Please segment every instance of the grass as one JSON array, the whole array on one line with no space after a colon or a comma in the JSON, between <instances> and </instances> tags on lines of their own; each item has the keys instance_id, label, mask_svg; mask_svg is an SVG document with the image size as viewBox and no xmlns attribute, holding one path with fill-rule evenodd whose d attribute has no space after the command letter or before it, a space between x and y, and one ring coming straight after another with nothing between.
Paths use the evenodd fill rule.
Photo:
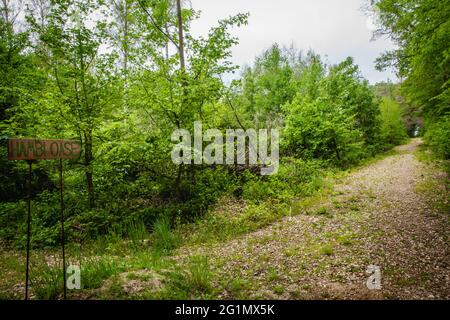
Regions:
<instances>
[{"instance_id":1,"label":"grass","mask_svg":"<svg viewBox=\"0 0 450 320\"><path fill-rule=\"evenodd\" d=\"M315 211L317 212L316 213L317 215L321 215L326 216L331 214L329 210L325 207L321 207Z\"/></svg>"},{"instance_id":2,"label":"grass","mask_svg":"<svg viewBox=\"0 0 450 320\"><path fill-rule=\"evenodd\" d=\"M211 275L212 275L209 264L208 257L204 256L195 256L191 257L188 265L189 267L189 277L190 287L194 290L199 292L206 293L210 292L211 288Z\"/></svg>"},{"instance_id":3,"label":"grass","mask_svg":"<svg viewBox=\"0 0 450 320\"><path fill-rule=\"evenodd\" d=\"M428 177L417 185L415 191L426 196L427 203L439 212L447 215L450 211L450 191L450 181L449 177L450 173L450 161L448 160L437 159L435 155L425 146L421 146L415 153L416 158L423 163L427 164L427 168L425 169L431 172L426 176ZM444 172L447 174L442 174Z\"/></svg>"},{"instance_id":4,"label":"grass","mask_svg":"<svg viewBox=\"0 0 450 320\"><path fill-rule=\"evenodd\" d=\"M117 274L125 269L116 259L106 256L99 259L92 259L82 264L81 273L81 284L84 289L92 289L99 288L102 284L104 280L109 278L113 275Z\"/></svg>"},{"instance_id":5,"label":"grass","mask_svg":"<svg viewBox=\"0 0 450 320\"><path fill-rule=\"evenodd\" d=\"M335 208L337 209L341 209L343 207L342 203L341 203L338 201L334 199L333 201L332 199L332 202Z\"/></svg>"},{"instance_id":6,"label":"grass","mask_svg":"<svg viewBox=\"0 0 450 320\"><path fill-rule=\"evenodd\" d=\"M189 226L182 226L180 232L184 235L187 244L191 245L222 242L229 240L243 234L251 232L267 226L285 216L290 215L290 208L287 204L283 203L267 201L259 204L250 204L243 213L231 217L218 215L210 213L194 224Z\"/></svg>"},{"instance_id":7,"label":"grass","mask_svg":"<svg viewBox=\"0 0 450 320\"><path fill-rule=\"evenodd\" d=\"M153 240L154 248L164 253L169 253L180 245L181 240L179 236L173 232L172 232L168 218L162 216L154 225Z\"/></svg>"},{"instance_id":8,"label":"grass","mask_svg":"<svg viewBox=\"0 0 450 320\"><path fill-rule=\"evenodd\" d=\"M277 270L276 269L271 267L272 268L269 268L267 276L268 281L273 282L279 280L280 276Z\"/></svg>"},{"instance_id":9,"label":"grass","mask_svg":"<svg viewBox=\"0 0 450 320\"><path fill-rule=\"evenodd\" d=\"M276 286L275 286L273 290L274 292L275 293L279 295L283 294L285 291L285 290L284 286L280 285Z\"/></svg>"},{"instance_id":10,"label":"grass","mask_svg":"<svg viewBox=\"0 0 450 320\"><path fill-rule=\"evenodd\" d=\"M319 250L320 254L330 256L334 254L335 250L334 251L334 246L331 244L324 244L326 245L322 245Z\"/></svg>"},{"instance_id":11,"label":"grass","mask_svg":"<svg viewBox=\"0 0 450 320\"><path fill-rule=\"evenodd\" d=\"M337 242L345 246L349 246L353 244L356 241L354 240L356 236L352 233L345 233L347 234L338 235L336 238Z\"/></svg>"},{"instance_id":12,"label":"grass","mask_svg":"<svg viewBox=\"0 0 450 320\"><path fill-rule=\"evenodd\" d=\"M289 247L285 249L284 249L283 253L288 257L292 257L300 255L299 254L300 248L297 246L291 246L293 247Z\"/></svg>"},{"instance_id":13,"label":"grass","mask_svg":"<svg viewBox=\"0 0 450 320\"><path fill-rule=\"evenodd\" d=\"M49 300L58 298L63 292L63 287L62 268L52 268L44 264L40 269L39 273L35 273L31 276L30 283L34 294L37 299Z\"/></svg>"},{"instance_id":14,"label":"grass","mask_svg":"<svg viewBox=\"0 0 450 320\"><path fill-rule=\"evenodd\" d=\"M234 298L239 299L243 299L247 298L246 291L250 289L252 287L251 286L250 282L244 279L239 276L236 276L229 280L226 286L227 291L232 294Z\"/></svg>"}]
</instances>

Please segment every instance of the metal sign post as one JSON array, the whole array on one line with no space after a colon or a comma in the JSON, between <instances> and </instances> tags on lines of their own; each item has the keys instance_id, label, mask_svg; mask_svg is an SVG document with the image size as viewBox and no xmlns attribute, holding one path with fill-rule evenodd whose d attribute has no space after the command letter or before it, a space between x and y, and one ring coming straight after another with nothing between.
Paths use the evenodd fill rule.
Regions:
<instances>
[{"instance_id":1,"label":"metal sign post","mask_svg":"<svg viewBox=\"0 0 450 320\"><path fill-rule=\"evenodd\" d=\"M59 161L60 179L60 194L61 216L61 235L62 257L63 269L64 295L64 299L66 299L67 290L66 279L66 273L65 252L65 246L64 225L64 210L63 189L63 175L62 160L60 157Z\"/></svg>"},{"instance_id":2,"label":"metal sign post","mask_svg":"<svg viewBox=\"0 0 450 320\"><path fill-rule=\"evenodd\" d=\"M60 193L60 208L61 230L62 263L63 265L63 282L64 280L63 295L65 300L67 295L66 278L65 243L64 224L63 175L63 170L62 159L74 159L78 158L81 152L81 146L77 141L67 140L52 140L30 139L8 139L8 160L26 160L29 165L28 169L27 190L27 235L26 272L25 295L25 300L28 300L29 278L30 247L31 231L31 196L32 164L35 160L42 159L59 159Z\"/></svg>"},{"instance_id":3,"label":"metal sign post","mask_svg":"<svg viewBox=\"0 0 450 320\"><path fill-rule=\"evenodd\" d=\"M28 300L28 296L29 274L30 249L31 227L31 191L32 169L32 164L33 160L28 160L29 168L28 167L27 189L27 235L26 258L26 277L25 296L25 300Z\"/></svg>"}]
</instances>

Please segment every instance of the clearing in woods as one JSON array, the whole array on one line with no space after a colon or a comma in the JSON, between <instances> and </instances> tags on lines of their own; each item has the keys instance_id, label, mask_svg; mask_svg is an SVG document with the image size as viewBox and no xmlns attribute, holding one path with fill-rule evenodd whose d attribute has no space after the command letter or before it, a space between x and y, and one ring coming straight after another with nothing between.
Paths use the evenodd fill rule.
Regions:
<instances>
[{"instance_id":1,"label":"clearing in woods","mask_svg":"<svg viewBox=\"0 0 450 320\"><path fill-rule=\"evenodd\" d=\"M421 139L413 139L409 144L395 148L394 154L351 173L336 185L333 192L319 201L306 212L285 218L267 227L224 243L180 249L177 260L183 260L187 257L198 254L208 256L218 279L232 279L240 289L238 296L229 285L218 294L218 298L225 298L324 299L417 299L450 298L450 261L448 237L449 227L447 188L447 175L432 164L421 162L416 158L415 151L421 143ZM369 290L365 284L369 276L367 269L370 264L381 268L381 290Z\"/></svg>"}]
</instances>

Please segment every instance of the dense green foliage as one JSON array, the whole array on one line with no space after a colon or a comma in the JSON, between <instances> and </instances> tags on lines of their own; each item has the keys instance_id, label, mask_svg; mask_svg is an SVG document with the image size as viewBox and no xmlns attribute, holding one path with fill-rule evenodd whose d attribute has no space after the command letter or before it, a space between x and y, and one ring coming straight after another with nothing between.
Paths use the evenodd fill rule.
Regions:
<instances>
[{"instance_id":1,"label":"dense green foliage","mask_svg":"<svg viewBox=\"0 0 450 320\"><path fill-rule=\"evenodd\" d=\"M377 60L379 68L394 66L403 80L401 89L411 106L419 108L425 119L426 140L437 152L442 157L449 159L450 132L448 124L450 119L450 7L447 2L438 0L372 0L371 2L378 16L380 29L376 32L380 35L389 35L398 44L398 49L386 53Z\"/></svg>"},{"instance_id":2,"label":"dense green foliage","mask_svg":"<svg viewBox=\"0 0 450 320\"><path fill-rule=\"evenodd\" d=\"M385 98L381 101L350 58L337 65L328 65L315 53L282 48L276 44L262 53L253 65L245 68L241 78L228 84L222 81L222 76L237 69L229 61L232 46L239 40L232 37L229 30L247 23L247 14L240 14L218 22L205 37L194 38L189 32L191 22L199 14L192 9L177 10L175 1L126 0L106 1L79 0L30 1L25 11L26 23L19 25L3 13L0 23L0 137L74 138L82 142L82 156L78 160L64 162L66 224L68 241L83 241L106 235L132 238L138 229L153 231L155 246L164 251L173 249L180 242L169 230L175 224L198 221L223 193L242 198L256 207L266 200L281 204L319 189L326 171L349 166L403 141L405 135L399 103ZM280 169L276 175L262 177L253 166L173 164L170 155L172 149L171 134L177 128L193 129L193 123L202 120L204 128L216 128L223 131L229 128L274 128L280 130L282 139ZM39 161L33 165L33 246L55 246L59 239L59 201L57 164L52 161ZM26 163L6 161L6 146L2 144L0 161L0 238L16 246L25 244L25 189ZM256 226L265 221L264 211L256 214L249 211ZM436 134L436 143L440 145L446 134ZM12 14L14 7L6 7L2 12Z\"/></svg>"},{"instance_id":3,"label":"dense green foliage","mask_svg":"<svg viewBox=\"0 0 450 320\"><path fill-rule=\"evenodd\" d=\"M381 111L381 118L382 122L381 131L381 138L384 143L392 146L400 144L405 141L407 136L404 124L402 120L402 111L400 105L394 100L388 97L383 97L380 107Z\"/></svg>"},{"instance_id":4,"label":"dense green foliage","mask_svg":"<svg viewBox=\"0 0 450 320\"><path fill-rule=\"evenodd\" d=\"M285 106L286 118L286 149L300 157L329 159L340 164L356 163L367 155L366 150L376 151L379 132L379 110L374 94L366 82L360 78L357 66L353 65L353 60L349 58L340 64L332 67L326 72L325 68L318 58L313 58L311 64L306 66L306 70L301 71L307 74L315 74L313 85L307 82L312 80L308 77L299 81L300 90L293 102ZM364 146L371 148L365 150Z\"/></svg>"}]
</instances>

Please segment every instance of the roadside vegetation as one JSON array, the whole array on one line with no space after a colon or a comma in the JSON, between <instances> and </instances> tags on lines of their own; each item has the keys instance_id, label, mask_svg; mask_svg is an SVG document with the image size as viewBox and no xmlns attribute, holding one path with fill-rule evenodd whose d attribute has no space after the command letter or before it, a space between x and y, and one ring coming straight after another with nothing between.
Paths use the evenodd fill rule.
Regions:
<instances>
[{"instance_id":1,"label":"roadside vegetation","mask_svg":"<svg viewBox=\"0 0 450 320\"><path fill-rule=\"evenodd\" d=\"M0 223L0 298L18 299L23 296L26 235L26 163L7 161L6 138L11 137L68 138L81 141L82 155L77 161L64 161L64 190L66 237L68 263L81 266L82 290L70 291L69 298L134 299L248 298L254 284L246 274L223 273L227 261L209 256L208 250L273 226L293 216L304 216L318 231L343 210L357 220L362 211L360 194L352 194L344 201L336 200L347 193L334 189L340 180L401 151L391 149L407 142L411 137L423 136L425 147L416 156L427 161L447 163L449 156L448 44L446 40L449 8L440 1L372 1L379 13L380 33L389 34L400 44L399 50L378 59L379 68L399 64L404 83L368 84L351 56L333 66L313 51L306 52L277 44L263 50L252 65L243 67L239 78L228 83L221 79L238 68L229 62L231 49L239 40L231 36L231 30L247 24L249 14L239 14L217 22L206 37L194 38L190 33L190 23L200 14L193 8L176 6L178 1L121 1L62 0L58 1L23 1L29 6L20 8L7 1L3 3L0 19ZM202 121L204 129L215 128L224 133L228 128L251 129L276 129L280 131L280 165L277 175L261 176L257 165L175 165L171 159L171 133L180 127L193 132L194 121ZM59 299L63 293L60 252L59 190L57 164L51 160L34 163L32 186L31 292L35 299ZM325 268L327 259L353 247L359 240L355 230L343 229L325 232L301 246L286 243L282 254L293 258L301 251L318 261L317 270ZM286 273L272 266L265 275L277 297L284 297L286 289L282 284ZM440 210L448 208L442 191L433 202ZM425 191L437 188L431 181L416 187ZM417 16L414 30L401 28ZM274 240L266 234L256 241L266 244ZM299 288L296 296L300 299L308 288ZM272 258L265 253L257 257L263 262ZM21 10L24 21L12 19ZM296 271L301 279L308 267ZM397 2L405 7L397 12ZM241 260L238 253L230 259ZM431 30L430 18L437 29ZM417 47L417 55L408 54Z\"/></svg>"}]
</instances>

